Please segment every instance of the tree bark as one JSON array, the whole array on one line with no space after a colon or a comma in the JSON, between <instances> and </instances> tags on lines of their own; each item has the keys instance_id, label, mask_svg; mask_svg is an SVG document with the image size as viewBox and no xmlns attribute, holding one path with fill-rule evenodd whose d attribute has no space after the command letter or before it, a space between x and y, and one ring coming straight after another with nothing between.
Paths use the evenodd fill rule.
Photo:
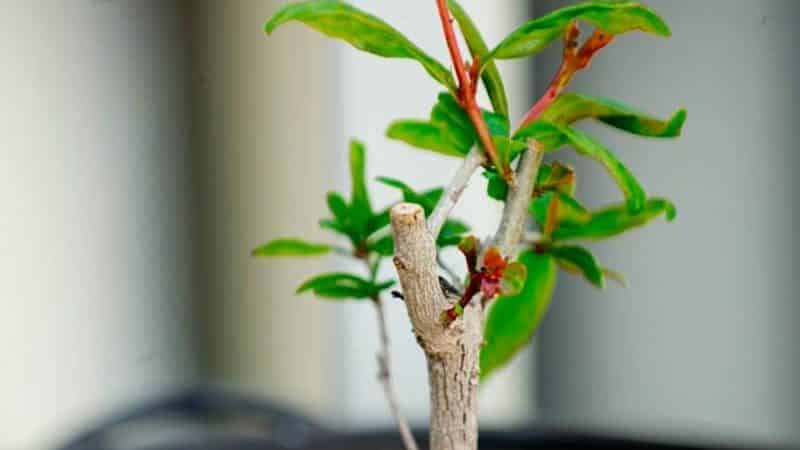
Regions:
<instances>
[{"instance_id":1,"label":"tree bark","mask_svg":"<svg viewBox=\"0 0 800 450\"><path fill-rule=\"evenodd\" d=\"M402 203L392 208L391 215L395 247L394 261L415 335L426 356L428 364L431 405L430 432L430 450L476 450L478 433L477 405L476 398L479 376L479 353L482 342L483 313L479 301L466 307L464 314L446 328L441 321L442 314L456 302L457 298L446 298L438 279L435 240L426 227L424 210L416 204Z\"/></svg>"}]
</instances>

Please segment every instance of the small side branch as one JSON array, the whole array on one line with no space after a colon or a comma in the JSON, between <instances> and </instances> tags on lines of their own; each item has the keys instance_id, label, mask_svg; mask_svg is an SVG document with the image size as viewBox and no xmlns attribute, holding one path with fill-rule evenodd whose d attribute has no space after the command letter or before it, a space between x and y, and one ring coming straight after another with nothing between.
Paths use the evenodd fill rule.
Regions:
<instances>
[{"instance_id":1,"label":"small side branch","mask_svg":"<svg viewBox=\"0 0 800 450\"><path fill-rule=\"evenodd\" d=\"M379 296L372 300L376 309L379 328L380 348L377 354L378 370L378 378L383 388L392 415L398 428L406 450L418 450L418 447L407 421L400 411L399 403L391 381L391 372L390 343L388 335L388 330L383 303Z\"/></svg>"},{"instance_id":2,"label":"small side branch","mask_svg":"<svg viewBox=\"0 0 800 450\"><path fill-rule=\"evenodd\" d=\"M475 171L485 162L485 157L478 148L473 148L468 154L452 179L442 197L428 219L428 229L432 236L438 236L444 223L461 196Z\"/></svg>"},{"instance_id":3,"label":"small side branch","mask_svg":"<svg viewBox=\"0 0 800 450\"><path fill-rule=\"evenodd\" d=\"M517 185L510 185L501 221L494 239L493 244L498 247L503 255L508 256L512 253L516 244L520 242L528 214L528 209L535 185L538 172L544 152L538 141L528 140L528 149L523 152L517 170Z\"/></svg>"}]
</instances>

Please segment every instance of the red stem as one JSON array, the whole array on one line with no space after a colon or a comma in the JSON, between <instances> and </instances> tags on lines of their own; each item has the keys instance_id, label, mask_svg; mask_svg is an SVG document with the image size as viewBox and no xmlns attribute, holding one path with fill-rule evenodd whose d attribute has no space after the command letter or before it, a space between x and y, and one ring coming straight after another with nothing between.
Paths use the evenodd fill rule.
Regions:
<instances>
[{"instance_id":1,"label":"red stem","mask_svg":"<svg viewBox=\"0 0 800 450\"><path fill-rule=\"evenodd\" d=\"M476 99L477 77L471 77L462 57L453 27L450 12L446 5L446 0L437 0L439 14L447 45L459 84L457 93L458 99L471 121L478 135L479 140L490 159L502 172L507 182L513 182L513 173L509 167L499 167L499 159L488 129Z\"/></svg>"},{"instance_id":2,"label":"red stem","mask_svg":"<svg viewBox=\"0 0 800 450\"><path fill-rule=\"evenodd\" d=\"M578 51L576 40L579 34L578 25L574 22L565 30L563 59L559 69L544 94L525 115L520 126L524 126L538 119L541 115L567 86L577 72L588 67L596 54L613 40L613 36L598 29L592 35Z\"/></svg>"}]
</instances>

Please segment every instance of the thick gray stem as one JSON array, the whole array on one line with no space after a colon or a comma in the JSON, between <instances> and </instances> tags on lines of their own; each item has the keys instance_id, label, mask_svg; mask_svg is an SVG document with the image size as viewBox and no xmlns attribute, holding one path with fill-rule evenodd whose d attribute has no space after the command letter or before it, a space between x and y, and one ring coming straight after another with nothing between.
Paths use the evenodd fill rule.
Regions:
<instances>
[{"instance_id":1,"label":"thick gray stem","mask_svg":"<svg viewBox=\"0 0 800 450\"><path fill-rule=\"evenodd\" d=\"M483 313L479 304L467 306L463 315L446 328L440 317L457 299L445 297L438 280L435 242L431 233L426 226L423 208L415 204L401 203L391 209L392 229L395 245L394 261L403 292L408 312L417 340L425 353L428 362L431 406L430 450L477 450L478 427L476 398L479 370L479 353L482 340L482 327Z\"/></svg>"},{"instance_id":2,"label":"thick gray stem","mask_svg":"<svg viewBox=\"0 0 800 450\"><path fill-rule=\"evenodd\" d=\"M544 152L538 142L534 140L528 140L528 149L523 152L517 169L516 184L510 186L500 225L494 239L493 244L498 247L503 255L511 257L516 244L520 242L528 214L528 209L535 185L538 172Z\"/></svg>"}]
</instances>

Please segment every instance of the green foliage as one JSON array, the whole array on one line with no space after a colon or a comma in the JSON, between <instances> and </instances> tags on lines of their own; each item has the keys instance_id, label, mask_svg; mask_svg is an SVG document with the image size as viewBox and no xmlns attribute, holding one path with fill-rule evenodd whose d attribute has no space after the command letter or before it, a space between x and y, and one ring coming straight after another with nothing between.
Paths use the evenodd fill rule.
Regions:
<instances>
[{"instance_id":1,"label":"green foliage","mask_svg":"<svg viewBox=\"0 0 800 450\"><path fill-rule=\"evenodd\" d=\"M299 21L328 36L346 41L358 49L383 57L412 59L418 61L434 79L451 90L455 90L455 83L451 72L443 65L428 55L398 31L380 19L362 11L344 2L335 0L311 0L286 5L275 13L266 23L264 28L266 33L270 34L279 26L289 21Z\"/></svg>"},{"instance_id":2,"label":"green foliage","mask_svg":"<svg viewBox=\"0 0 800 450\"><path fill-rule=\"evenodd\" d=\"M509 362L515 354L527 344L533 336L549 305L556 279L556 266L553 256L546 254L539 254L532 251L525 251L519 255L519 262L526 266L527 278L521 291L517 295L497 297L489 311L484 330L485 345L480 352L480 361L481 379L485 379L497 369Z\"/></svg>"},{"instance_id":3,"label":"green foliage","mask_svg":"<svg viewBox=\"0 0 800 450\"><path fill-rule=\"evenodd\" d=\"M402 141L414 147L450 156L462 157L466 155L479 139L467 115L451 93L441 93L431 111L429 121L413 119L401 119L391 123L386 133L389 138ZM506 117L483 109L482 114L492 136L499 137L507 137L509 133L509 122Z\"/></svg>"},{"instance_id":4,"label":"green foliage","mask_svg":"<svg viewBox=\"0 0 800 450\"><path fill-rule=\"evenodd\" d=\"M547 217L551 203L556 198L558 202L557 219L559 223L585 223L591 219L591 212L572 196L564 192L558 191L547 192L536 198L531 202L529 210L537 223L542 227L547 221Z\"/></svg>"},{"instance_id":5,"label":"green foliage","mask_svg":"<svg viewBox=\"0 0 800 450\"><path fill-rule=\"evenodd\" d=\"M575 93L562 93L542 115L541 120L558 124L570 124L588 118L596 119L606 124L624 131L641 136L667 138L678 137L687 116L686 109L680 109L674 112L669 119L662 120L637 110L621 102L611 99L591 97Z\"/></svg>"},{"instance_id":6,"label":"green foliage","mask_svg":"<svg viewBox=\"0 0 800 450\"><path fill-rule=\"evenodd\" d=\"M602 289L605 285L605 280L603 270L592 253L583 247L577 246L556 246L549 250L560 267L570 272L582 274L586 279L590 283L596 287Z\"/></svg>"},{"instance_id":7,"label":"green foliage","mask_svg":"<svg viewBox=\"0 0 800 450\"><path fill-rule=\"evenodd\" d=\"M380 292L394 285L394 281L376 283L351 274L343 273L330 273L313 277L303 283L297 288L297 293L300 294L310 291L319 297L336 300L347 299L372 299L380 294Z\"/></svg>"},{"instance_id":8,"label":"green foliage","mask_svg":"<svg viewBox=\"0 0 800 450\"><path fill-rule=\"evenodd\" d=\"M468 68L470 77L480 77L494 111L479 109L467 91L459 89L451 72L382 20L338 0L313 0L287 4L265 23L268 34L287 21L299 21L331 37L343 40L359 49L383 57L413 59L448 90L439 94L427 120L405 119L392 122L386 132L388 137L424 150L455 157L465 157L475 145L482 145L475 129L479 110L496 152L484 166L488 197L505 202L509 188L495 163L505 171L533 140L548 153L567 147L601 164L622 191L625 202L590 211L575 196L577 176L573 169L556 161L540 165L528 210L542 232L530 248L523 251L517 261L510 261L495 248L484 249L482 262L479 241L473 236L464 237L470 228L456 219L447 220L435 242L439 248L458 245L467 260L468 284L464 294L482 292L487 302L499 294L488 311L484 334L486 344L481 353L481 378L485 378L505 364L533 337L550 302L559 269L578 275L597 288L603 288L607 278L625 285L623 275L600 265L589 249L575 245L575 241L591 241L613 237L643 225L663 214L669 222L675 217L675 207L667 199L649 198L641 184L613 152L573 125L581 120L594 120L634 135L657 138L679 137L688 114L682 108L663 120L615 100L568 92L552 91L558 95L543 111L511 134L508 97L495 60L531 56L565 37L573 39L572 21L588 22L607 37L637 30L660 36L670 36L670 30L657 14L639 3L625 0L593 1L563 8L527 23L511 33L491 51L472 19L456 0L448 0L449 8L476 65ZM352 245L351 254L369 267L370 279L343 273L323 274L306 281L297 292L312 292L320 297L334 299L375 299L394 282L377 282L376 273L383 258L394 255L392 236L389 232L389 209L373 210L366 184L364 145L355 140L350 145L351 199L330 191L326 200L332 217L320 221L320 226L347 237ZM291 238L277 239L253 250L254 256L310 256L345 252L338 247ZM376 181L400 191L403 201L420 204L429 216L445 192L441 187L419 192L397 178L381 177ZM441 313L455 320L463 310L463 303ZM609 40L597 35L597 41L607 45Z\"/></svg>"},{"instance_id":9,"label":"green foliage","mask_svg":"<svg viewBox=\"0 0 800 450\"><path fill-rule=\"evenodd\" d=\"M580 240L599 240L613 237L643 225L664 213L666 221L673 221L676 215L676 210L673 204L668 200L660 198L650 198L645 202L642 210L637 213L631 213L629 209L622 205L616 205L592 212L590 220L583 222L569 222L563 223L554 232L552 238L555 241Z\"/></svg>"},{"instance_id":10,"label":"green foliage","mask_svg":"<svg viewBox=\"0 0 800 450\"><path fill-rule=\"evenodd\" d=\"M488 48L482 35L470 17L457 1L453 0L449 0L448 3L450 11L457 22L474 61L481 61L485 60L489 52ZM485 66L482 73L482 80L493 107L494 112L504 117L509 117L508 105L508 101L503 81L494 61L490 61Z\"/></svg>"},{"instance_id":11,"label":"green foliage","mask_svg":"<svg viewBox=\"0 0 800 450\"><path fill-rule=\"evenodd\" d=\"M296 238L280 238L258 247L251 252L252 256L272 257L279 256L317 256L329 253L333 248L326 244L312 243Z\"/></svg>"},{"instance_id":12,"label":"green foliage","mask_svg":"<svg viewBox=\"0 0 800 450\"><path fill-rule=\"evenodd\" d=\"M495 59L507 59L531 56L539 52L555 41L560 39L571 20L579 19L587 22L608 33L615 35L634 30L638 30L662 36L670 36L670 30L658 15L639 3L626 1L618 2L592 1L560 9L527 23L514 31L492 50L483 63L484 65Z\"/></svg>"}]
</instances>

